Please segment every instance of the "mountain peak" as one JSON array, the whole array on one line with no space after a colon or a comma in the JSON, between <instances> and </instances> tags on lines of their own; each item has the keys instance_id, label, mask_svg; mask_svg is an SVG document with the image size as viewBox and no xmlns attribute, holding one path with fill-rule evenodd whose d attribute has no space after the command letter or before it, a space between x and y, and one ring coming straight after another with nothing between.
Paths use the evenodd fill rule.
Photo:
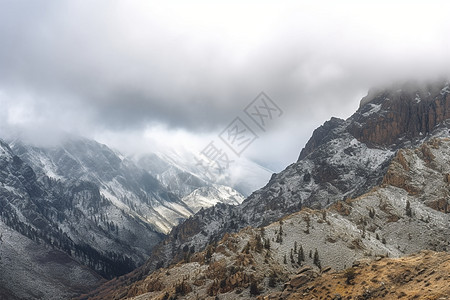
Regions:
<instances>
[{"instance_id":1,"label":"mountain peak","mask_svg":"<svg viewBox=\"0 0 450 300\"><path fill-rule=\"evenodd\" d=\"M378 103L389 96L391 96L388 100L398 100L402 99L404 100L409 99L414 101L410 102L414 105L423 101L431 101L440 95L448 94L450 92L449 81L447 78L434 81L413 81L413 80L395 83L388 86L381 87L377 87L370 89L367 95L361 99L358 111L364 108L368 104Z\"/></svg>"},{"instance_id":2,"label":"mountain peak","mask_svg":"<svg viewBox=\"0 0 450 300\"><path fill-rule=\"evenodd\" d=\"M412 141L423 138L434 130L446 120L450 118L450 87L448 81L438 81L440 82L428 83L408 82L401 84L395 84L387 88L371 90L367 96L362 99L358 111L350 118L351 124L348 129L351 134L361 142L377 147L382 147L397 148L402 145L403 140L407 140Z\"/></svg>"}]
</instances>

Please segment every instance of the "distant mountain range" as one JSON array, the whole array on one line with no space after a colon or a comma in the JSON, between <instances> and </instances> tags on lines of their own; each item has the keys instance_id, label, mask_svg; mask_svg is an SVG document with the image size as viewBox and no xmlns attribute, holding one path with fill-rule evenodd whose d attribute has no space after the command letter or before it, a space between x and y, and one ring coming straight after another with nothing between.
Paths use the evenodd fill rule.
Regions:
<instances>
[{"instance_id":1,"label":"distant mountain range","mask_svg":"<svg viewBox=\"0 0 450 300\"><path fill-rule=\"evenodd\" d=\"M5 294L26 297L48 293L38 288L52 286L46 290L69 295L99 283L100 277L80 265L87 266L105 278L110 278L129 272L146 261L153 247L161 241L171 228L189 217L199 210L221 202L237 206L245 197L231 187L209 182L158 157L150 155L135 161L95 141L77 137L67 137L60 145L51 147L37 147L18 140L8 142L0 141L0 203L1 213L0 224L6 230L0 242L0 263L4 264L0 278L0 287L5 287ZM40 266L39 260L49 260L27 252L32 248L37 248L44 258L54 254L63 257L57 267L63 270L48 275L33 283L29 278ZM79 268L84 282L75 277L63 282L55 283L68 268ZM20 264L7 263L29 256L30 273L18 272ZM12 277L19 284L11 286L8 282ZM23 235L22 242L15 241L17 234ZM262 168L256 168L254 172L268 172ZM79 286L75 290L71 286Z\"/></svg>"}]
</instances>

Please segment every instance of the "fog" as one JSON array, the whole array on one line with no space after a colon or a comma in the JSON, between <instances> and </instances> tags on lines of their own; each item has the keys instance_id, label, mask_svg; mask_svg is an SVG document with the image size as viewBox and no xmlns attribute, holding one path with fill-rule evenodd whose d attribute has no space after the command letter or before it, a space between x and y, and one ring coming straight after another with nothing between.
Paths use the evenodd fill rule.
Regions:
<instances>
[{"instance_id":1,"label":"fog","mask_svg":"<svg viewBox=\"0 0 450 300\"><path fill-rule=\"evenodd\" d=\"M359 101L371 87L408 79L430 79L448 75L450 63L450 22L448 15L450 4L444 1L378 1L370 4L359 1L226 1L170 1L162 3L155 1L18 1L0 0L0 137L9 138L19 136L37 144L55 144L66 134L75 134L97 139L128 154L182 147L198 152L236 117L245 117L243 110L262 90L283 110L283 116L273 119L267 131L255 130L259 137L242 155L278 171L296 160L300 151L315 128L333 116L347 118L357 109Z\"/></svg>"}]
</instances>

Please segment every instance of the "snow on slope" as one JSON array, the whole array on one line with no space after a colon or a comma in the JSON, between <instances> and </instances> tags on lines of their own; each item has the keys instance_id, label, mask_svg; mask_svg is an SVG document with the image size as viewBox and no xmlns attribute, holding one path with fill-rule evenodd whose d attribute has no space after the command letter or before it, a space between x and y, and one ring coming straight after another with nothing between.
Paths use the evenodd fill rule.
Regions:
<instances>
[{"instance_id":1,"label":"snow on slope","mask_svg":"<svg viewBox=\"0 0 450 300\"><path fill-rule=\"evenodd\" d=\"M240 193L230 188L223 188L218 192L210 192L208 196L203 190L193 193L196 189L201 188L214 190L211 183L206 181L176 165L172 160L181 157L176 155L169 160L164 160L157 156L151 155L141 158L135 162L110 149L106 146L90 140L79 138L69 138L60 146L51 148L35 147L17 141L10 143L16 153L35 169L39 176L47 176L61 181L82 180L92 182L98 186L101 194L110 200L119 210L139 219L155 228L159 232L168 233L171 228L190 216L201 207L207 208L216 203L222 202L238 204L243 199L237 195ZM190 195L189 201L182 201L181 198ZM194 195L199 195L199 200L195 199ZM112 216L114 222L119 221Z\"/></svg>"},{"instance_id":2,"label":"snow on slope","mask_svg":"<svg viewBox=\"0 0 450 300\"><path fill-rule=\"evenodd\" d=\"M164 177L164 172L184 172L194 176L199 180L211 184L218 184L231 187L245 196L249 195L254 191L262 187L270 178L273 172L262 166L244 157L233 163L231 163L229 168L225 170L225 174L216 182L211 182L202 168L197 162L198 158L196 153L183 149L178 149L161 153L156 153L145 155L137 159L138 165L142 165L146 170L152 173L152 167L157 166L161 168L158 174ZM162 182L166 181L162 178ZM187 194L181 195L186 196Z\"/></svg>"},{"instance_id":3,"label":"snow on slope","mask_svg":"<svg viewBox=\"0 0 450 300\"><path fill-rule=\"evenodd\" d=\"M55 300L71 298L79 293L86 292L101 283L101 278L92 271L78 263L63 252L49 248L41 244L36 243L8 227L0 220L0 294L8 295L6 299L15 299L15 297L22 299L42 299Z\"/></svg>"},{"instance_id":4,"label":"snow on slope","mask_svg":"<svg viewBox=\"0 0 450 300\"><path fill-rule=\"evenodd\" d=\"M205 208L213 206L219 203L223 203L233 205L237 205L241 203L244 199L243 195L228 186L216 185L202 187L195 190L190 194L186 196L182 199L194 212L198 212L201 208Z\"/></svg>"},{"instance_id":5,"label":"snow on slope","mask_svg":"<svg viewBox=\"0 0 450 300\"><path fill-rule=\"evenodd\" d=\"M216 295L221 299L236 299L237 294L244 297L251 294L248 279L257 284L262 292L280 291L283 287L289 291L289 284L285 284L290 279L290 284L299 287L322 271L332 275L334 270L342 270L354 266L363 266L371 260L386 257L399 257L425 250L448 251L450 244L450 213L429 206L435 202L444 199L449 206L450 162L450 139L434 139L414 150L401 150L391 163L383 183L357 198L338 202L325 210L304 209L262 228L247 227L236 234L227 234L217 243L211 243L205 252L192 254L189 258L177 264L172 264L166 269L161 269L125 288L133 291L130 299L142 300L163 297L167 292L169 296L178 293L171 288L181 282L192 288L185 290L183 299L205 299L209 296ZM157 283L163 288L149 291L148 286ZM300 248L304 254L304 261L298 262ZM121 290L108 294L111 296L121 294ZM392 180L393 176L405 179L401 181ZM407 208L407 203L411 203L411 213ZM304 289L304 295L314 291ZM406 183L402 188L394 185ZM279 293L274 299L281 298ZM317 261L314 257L317 252ZM421 269L416 270L423 273Z\"/></svg>"}]
</instances>

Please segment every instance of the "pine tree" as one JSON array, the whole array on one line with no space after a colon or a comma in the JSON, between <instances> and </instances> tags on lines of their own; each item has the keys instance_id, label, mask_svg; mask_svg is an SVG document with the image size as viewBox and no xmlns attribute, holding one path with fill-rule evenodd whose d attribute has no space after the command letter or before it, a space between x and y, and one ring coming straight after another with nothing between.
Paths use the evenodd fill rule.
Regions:
<instances>
[{"instance_id":1,"label":"pine tree","mask_svg":"<svg viewBox=\"0 0 450 300\"><path fill-rule=\"evenodd\" d=\"M269 278L268 285L273 288L276 287L277 281L277 276L275 272L272 272Z\"/></svg>"},{"instance_id":2,"label":"pine tree","mask_svg":"<svg viewBox=\"0 0 450 300\"><path fill-rule=\"evenodd\" d=\"M212 257L212 248L213 247L209 246L207 247L207 251L205 255L205 260L208 264L209 263Z\"/></svg>"},{"instance_id":3,"label":"pine tree","mask_svg":"<svg viewBox=\"0 0 450 300\"><path fill-rule=\"evenodd\" d=\"M256 242L255 240L255 249L258 253L262 251L263 245L261 241L261 237L258 233L255 238Z\"/></svg>"},{"instance_id":4,"label":"pine tree","mask_svg":"<svg viewBox=\"0 0 450 300\"><path fill-rule=\"evenodd\" d=\"M298 253L297 262L299 265L304 261L305 261L304 251L302 246L300 246Z\"/></svg>"},{"instance_id":5,"label":"pine tree","mask_svg":"<svg viewBox=\"0 0 450 300\"><path fill-rule=\"evenodd\" d=\"M321 269L321 265L319 256L318 251L316 248L315 250L313 263L320 269Z\"/></svg>"},{"instance_id":6,"label":"pine tree","mask_svg":"<svg viewBox=\"0 0 450 300\"><path fill-rule=\"evenodd\" d=\"M286 264L287 264L287 259L286 254L284 254L283 263Z\"/></svg>"},{"instance_id":7,"label":"pine tree","mask_svg":"<svg viewBox=\"0 0 450 300\"><path fill-rule=\"evenodd\" d=\"M406 205L406 214L408 217L412 217L412 213L411 206L409 200L407 200Z\"/></svg>"},{"instance_id":8,"label":"pine tree","mask_svg":"<svg viewBox=\"0 0 450 300\"><path fill-rule=\"evenodd\" d=\"M270 249L270 241L268 237L266 240L265 238L264 248L268 250Z\"/></svg>"}]
</instances>

